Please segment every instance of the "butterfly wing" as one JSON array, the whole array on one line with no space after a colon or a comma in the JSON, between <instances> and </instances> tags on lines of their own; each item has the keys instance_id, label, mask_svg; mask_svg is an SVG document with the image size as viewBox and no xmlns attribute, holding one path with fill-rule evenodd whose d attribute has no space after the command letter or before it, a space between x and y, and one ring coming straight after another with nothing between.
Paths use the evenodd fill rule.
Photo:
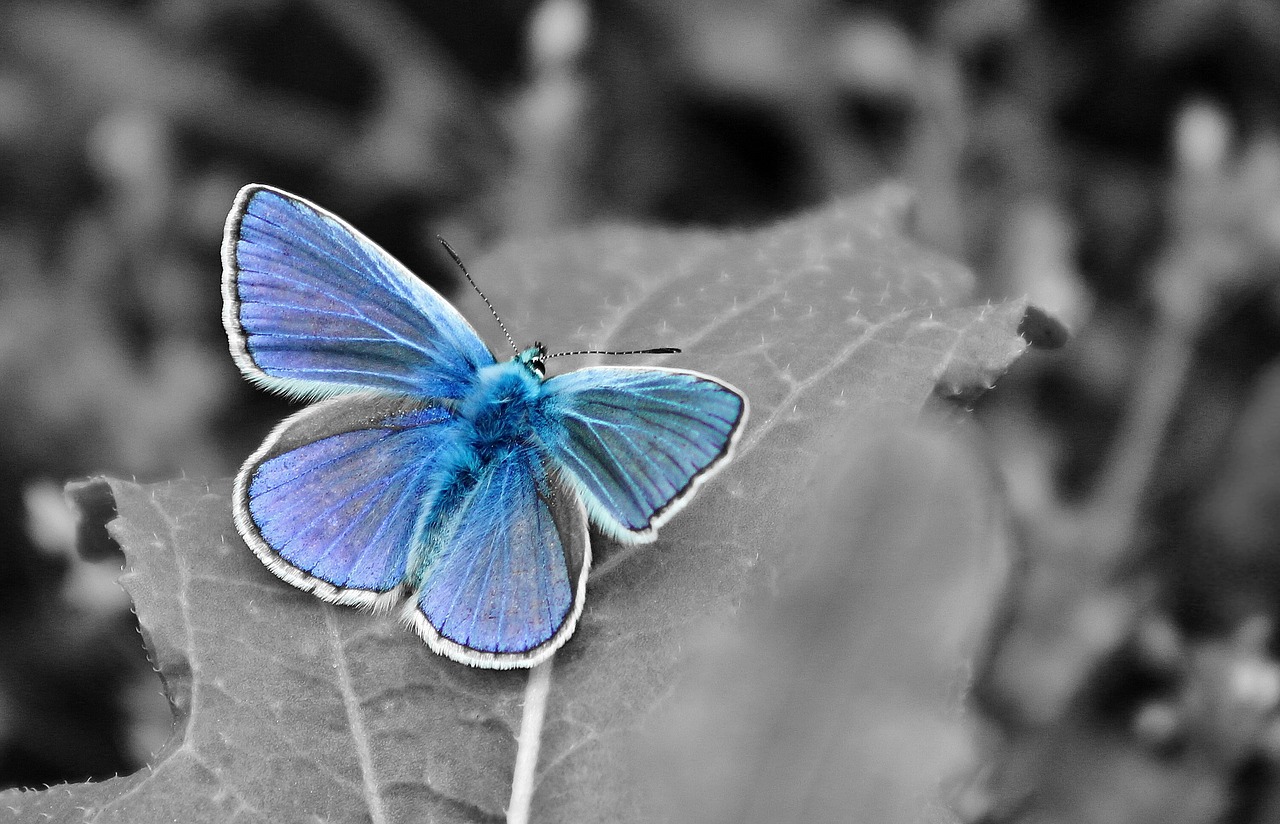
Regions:
<instances>
[{"instance_id":1,"label":"butterfly wing","mask_svg":"<svg viewBox=\"0 0 1280 824\"><path fill-rule=\"evenodd\" d=\"M546 380L537 429L546 449L572 476L594 522L609 536L624 542L653 541L657 528L679 510L700 485L728 460L748 415L747 399L734 388L714 378L691 371L653 368L589 367Z\"/></svg>"},{"instance_id":2,"label":"butterfly wing","mask_svg":"<svg viewBox=\"0 0 1280 824\"><path fill-rule=\"evenodd\" d=\"M223 241L224 324L235 360L246 377L265 388L299 397L322 397L366 388L446 398L462 398L479 367L494 363L493 356L464 318L444 299L373 242L338 217L303 199L256 183L242 188L228 217Z\"/></svg>"},{"instance_id":3,"label":"butterfly wing","mask_svg":"<svg viewBox=\"0 0 1280 824\"><path fill-rule=\"evenodd\" d=\"M572 491L556 479L542 457L529 448L514 449L481 465L475 473L462 473L456 483L442 492L424 526L421 562L410 562L419 568L416 599L406 606L405 618L434 651L460 662L488 668L530 667L548 658L573 632L584 601L590 551L585 508Z\"/></svg>"},{"instance_id":4,"label":"butterfly wing","mask_svg":"<svg viewBox=\"0 0 1280 824\"><path fill-rule=\"evenodd\" d=\"M430 402L392 399L366 394L341 396L320 402L288 418L276 428L236 476L232 510L239 530L253 551L280 578L329 602L372 606L391 605L402 582L424 504L437 480L435 469L456 445L458 420L450 410Z\"/></svg>"}]
</instances>

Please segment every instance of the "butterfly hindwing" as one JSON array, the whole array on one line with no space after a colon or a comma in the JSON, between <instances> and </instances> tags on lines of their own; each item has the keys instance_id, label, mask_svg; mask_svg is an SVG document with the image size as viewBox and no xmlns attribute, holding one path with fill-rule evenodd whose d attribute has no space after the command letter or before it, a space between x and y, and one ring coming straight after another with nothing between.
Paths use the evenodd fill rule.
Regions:
<instances>
[{"instance_id":1,"label":"butterfly hindwing","mask_svg":"<svg viewBox=\"0 0 1280 824\"><path fill-rule=\"evenodd\" d=\"M547 450L574 478L594 523L616 540L631 542L652 540L658 527L677 511L699 485L730 457L733 445L747 417L747 400L735 389L714 378L691 371L657 368L588 367L546 380L538 433Z\"/></svg>"},{"instance_id":2,"label":"butterfly hindwing","mask_svg":"<svg viewBox=\"0 0 1280 824\"><path fill-rule=\"evenodd\" d=\"M424 503L436 481L434 469L456 444L458 420L452 412L434 403L362 394L336 397L308 407L280 424L237 475L232 505L238 529L256 554L279 577L328 601L371 606L394 602L396 589L405 579L407 560Z\"/></svg>"},{"instance_id":3,"label":"butterfly hindwing","mask_svg":"<svg viewBox=\"0 0 1280 824\"><path fill-rule=\"evenodd\" d=\"M511 449L502 456L480 464L474 473L464 473L436 501L436 508L424 523L415 600L406 606L406 619L435 651L462 662L489 668L529 667L547 658L572 634L583 605L590 552L585 509L572 491L557 480L541 456L528 447Z\"/></svg>"},{"instance_id":4,"label":"butterfly hindwing","mask_svg":"<svg viewBox=\"0 0 1280 824\"><path fill-rule=\"evenodd\" d=\"M494 363L493 356L459 312L391 256L340 218L301 198L256 183L242 188L228 217L223 246L224 323L236 361L245 375L263 387L297 396L319 397L363 389L374 389L432 397L459 398L465 394L478 367Z\"/></svg>"}]
</instances>

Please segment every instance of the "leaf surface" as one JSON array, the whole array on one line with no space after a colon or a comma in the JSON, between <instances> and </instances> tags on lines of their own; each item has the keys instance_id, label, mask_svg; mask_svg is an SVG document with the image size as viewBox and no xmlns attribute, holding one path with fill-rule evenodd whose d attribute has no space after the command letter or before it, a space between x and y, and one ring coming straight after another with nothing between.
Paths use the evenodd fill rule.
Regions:
<instances>
[{"instance_id":1,"label":"leaf surface","mask_svg":"<svg viewBox=\"0 0 1280 824\"><path fill-rule=\"evenodd\" d=\"M1007 572L1008 556L990 479L970 444L952 434L920 427L854 426L837 429L849 446L817 473L806 503L800 503L786 523L793 551L763 592L752 593L734 618L691 634L684 669L648 727L647 758L671 820L744 824L802 821L915 824L959 821L950 810L975 762L973 721L965 716L962 698Z\"/></svg>"}]
</instances>

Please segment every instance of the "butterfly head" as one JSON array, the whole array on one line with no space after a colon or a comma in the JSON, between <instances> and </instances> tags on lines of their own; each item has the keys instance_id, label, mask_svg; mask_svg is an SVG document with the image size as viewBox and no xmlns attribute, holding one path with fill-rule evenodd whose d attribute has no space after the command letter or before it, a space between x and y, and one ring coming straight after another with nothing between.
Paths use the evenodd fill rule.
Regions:
<instances>
[{"instance_id":1,"label":"butterfly head","mask_svg":"<svg viewBox=\"0 0 1280 824\"><path fill-rule=\"evenodd\" d=\"M517 354L515 359L541 380L545 376L546 347L540 342L535 342L533 346L527 348Z\"/></svg>"}]
</instances>

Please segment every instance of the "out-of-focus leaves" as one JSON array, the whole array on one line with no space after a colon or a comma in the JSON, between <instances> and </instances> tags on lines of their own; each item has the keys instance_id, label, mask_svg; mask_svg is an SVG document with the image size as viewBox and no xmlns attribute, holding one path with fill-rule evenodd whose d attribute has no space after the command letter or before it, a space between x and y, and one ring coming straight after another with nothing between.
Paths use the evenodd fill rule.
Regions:
<instances>
[{"instance_id":1,"label":"out-of-focus leaves","mask_svg":"<svg viewBox=\"0 0 1280 824\"><path fill-rule=\"evenodd\" d=\"M1229 616L1235 621L1264 613L1280 593L1280 562L1274 549L1280 545L1280 440L1280 363L1265 371L1244 407L1217 483L1204 500L1197 517L1198 539L1187 559L1187 576L1181 583L1188 600L1216 605L1220 617Z\"/></svg>"},{"instance_id":2,"label":"out-of-focus leaves","mask_svg":"<svg viewBox=\"0 0 1280 824\"><path fill-rule=\"evenodd\" d=\"M966 269L916 246L903 232L908 199L891 187L751 234L677 233L621 227L509 244L471 264L517 335L541 335L558 348L676 345L685 351L674 363L718 375L749 395L753 412L735 461L650 546L621 548L599 538L586 611L573 640L557 655L534 806L535 821L648 821L653 799L637 782L630 752L638 726L668 701L689 631L705 623L731 620L744 596L766 588L795 562L794 511L812 494L803 482L832 460L847 467L858 445L830 435L861 421L912 420L935 393L968 397L1003 373L1027 344L1016 332L1027 308L1023 302L964 307L972 282ZM226 484L177 483L147 487L112 481L120 516L112 527L130 562L125 582L178 717L178 734L150 771L93 786L0 796L0 804L24 816L82 805L128 821L302 821L317 815L331 821L479 821L500 819L509 788L524 673L471 670L435 655L391 620L326 605L275 580L240 543L229 517ZM463 303L483 331L494 333L477 298ZM885 661L879 626L868 627L865 642ZM926 485L935 475L905 475Z\"/></svg>"},{"instance_id":3,"label":"out-of-focus leaves","mask_svg":"<svg viewBox=\"0 0 1280 824\"><path fill-rule=\"evenodd\" d=\"M370 4L358 9L332 2L314 4L320 19L376 64L382 83L363 94L373 104L367 120L320 101L251 85L234 71L235 65L208 51L156 38L146 21L94 8L53 3L17 3L0 13L0 43L54 77L75 111L92 113L139 109L223 144L266 155L276 162L306 162L321 169L341 157L331 168L342 184L366 194L381 187L457 196L485 165L493 166L500 157L485 105L466 76L393 4ZM454 116L462 110L470 114L465 120Z\"/></svg>"},{"instance_id":4,"label":"out-of-focus leaves","mask_svg":"<svg viewBox=\"0 0 1280 824\"><path fill-rule=\"evenodd\" d=\"M338 143L349 141L355 127L337 114L275 95L248 93L236 78L216 64L199 62L194 55L172 52L156 43L143 28L118 15L68 5L19 3L6 9L4 43L12 53L23 56L58 78L74 111L95 112L118 106L145 108L200 128L214 129L218 138L238 143L252 142L260 151L279 151L319 160ZM207 118L211 107L236 114L228 117Z\"/></svg>"}]
</instances>

